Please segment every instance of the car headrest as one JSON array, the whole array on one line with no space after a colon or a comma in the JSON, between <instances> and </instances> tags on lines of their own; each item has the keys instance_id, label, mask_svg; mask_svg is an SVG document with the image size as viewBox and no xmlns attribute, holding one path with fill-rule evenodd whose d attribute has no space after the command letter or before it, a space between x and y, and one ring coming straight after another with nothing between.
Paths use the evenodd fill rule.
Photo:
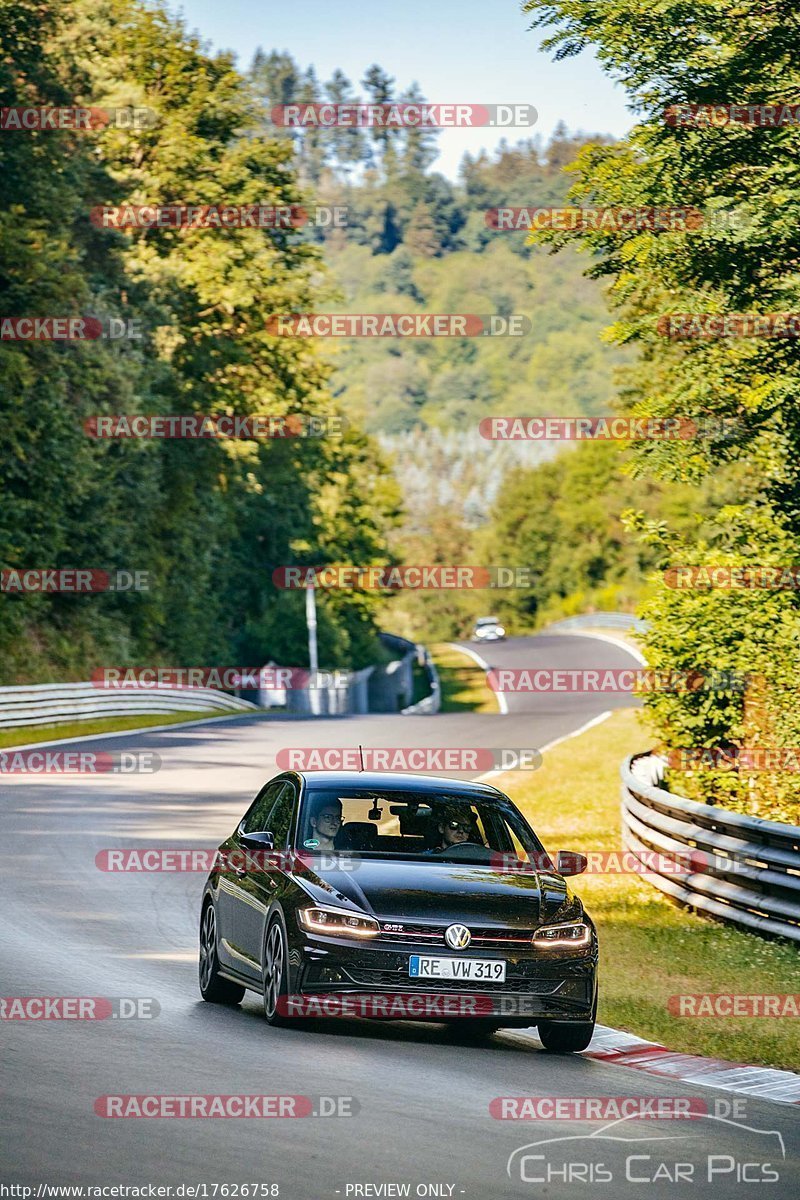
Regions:
<instances>
[{"instance_id":1,"label":"car headrest","mask_svg":"<svg viewBox=\"0 0 800 1200\"><path fill-rule=\"evenodd\" d=\"M348 822L343 826L337 839L337 845L342 849L377 849L378 831L374 824L367 822Z\"/></svg>"}]
</instances>

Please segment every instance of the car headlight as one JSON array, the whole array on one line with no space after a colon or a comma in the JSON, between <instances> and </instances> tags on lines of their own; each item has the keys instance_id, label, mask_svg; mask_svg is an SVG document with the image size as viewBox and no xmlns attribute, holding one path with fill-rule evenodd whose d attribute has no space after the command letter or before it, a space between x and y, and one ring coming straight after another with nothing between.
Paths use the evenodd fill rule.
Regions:
<instances>
[{"instance_id":1,"label":"car headlight","mask_svg":"<svg viewBox=\"0 0 800 1200\"><path fill-rule=\"evenodd\" d=\"M324 906L312 906L297 910L298 919L301 926L310 931L327 935L340 935L362 937L375 937L379 932L378 921L370 917L352 913L348 910Z\"/></svg>"},{"instance_id":2,"label":"car headlight","mask_svg":"<svg viewBox=\"0 0 800 1200\"><path fill-rule=\"evenodd\" d=\"M541 928L534 933L532 940L537 947L580 947L588 945L591 939L591 929L584 921Z\"/></svg>"},{"instance_id":3,"label":"car headlight","mask_svg":"<svg viewBox=\"0 0 800 1200\"><path fill-rule=\"evenodd\" d=\"M496 630L497 635L502 637L505 636L505 630L502 626L498 626Z\"/></svg>"}]
</instances>

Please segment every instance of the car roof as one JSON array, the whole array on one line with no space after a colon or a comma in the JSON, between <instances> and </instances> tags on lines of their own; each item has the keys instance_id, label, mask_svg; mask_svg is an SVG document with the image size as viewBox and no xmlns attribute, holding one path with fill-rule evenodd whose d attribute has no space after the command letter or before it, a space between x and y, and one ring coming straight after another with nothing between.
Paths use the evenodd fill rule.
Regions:
<instances>
[{"instance_id":1,"label":"car roof","mask_svg":"<svg viewBox=\"0 0 800 1200\"><path fill-rule=\"evenodd\" d=\"M438 776L396 772L316 771L312 772L295 772L304 782L307 790L312 791L337 787L350 787L362 790L409 790L434 795L438 792L452 793L456 791L489 799L505 795L498 789L484 783Z\"/></svg>"}]
</instances>

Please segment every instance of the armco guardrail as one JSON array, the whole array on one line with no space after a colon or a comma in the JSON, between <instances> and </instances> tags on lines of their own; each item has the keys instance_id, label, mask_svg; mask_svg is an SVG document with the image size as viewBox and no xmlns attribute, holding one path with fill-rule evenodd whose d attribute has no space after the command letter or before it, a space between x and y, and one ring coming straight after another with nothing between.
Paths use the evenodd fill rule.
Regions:
<instances>
[{"instance_id":1,"label":"armco guardrail","mask_svg":"<svg viewBox=\"0 0 800 1200\"><path fill-rule=\"evenodd\" d=\"M604 628L626 630L637 632L644 632L647 628L647 622L629 613L617 612L596 612L579 615L561 620L547 627L546 632L575 629L579 630L583 628Z\"/></svg>"},{"instance_id":2,"label":"armco guardrail","mask_svg":"<svg viewBox=\"0 0 800 1200\"><path fill-rule=\"evenodd\" d=\"M439 712L441 705L441 689L439 677L429 652L426 647L419 645L417 649L426 673L430 690L428 695L421 700L401 710L403 715L431 715Z\"/></svg>"},{"instance_id":3,"label":"armco guardrail","mask_svg":"<svg viewBox=\"0 0 800 1200\"><path fill-rule=\"evenodd\" d=\"M646 879L675 900L709 916L753 932L786 938L800 944L800 827L757 818L690 801L660 787L664 763L656 756L649 754L627 758L622 767L622 823L624 844L647 868Z\"/></svg>"},{"instance_id":4,"label":"armco guardrail","mask_svg":"<svg viewBox=\"0 0 800 1200\"><path fill-rule=\"evenodd\" d=\"M140 715L209 710L256 711L257 706L247 701L210 688L173 688L169 687L102 689L90 682L0 687L0 728L19 726L45 725L67 721L81 721L116 716Z\"/></svg>"}]
</instances>

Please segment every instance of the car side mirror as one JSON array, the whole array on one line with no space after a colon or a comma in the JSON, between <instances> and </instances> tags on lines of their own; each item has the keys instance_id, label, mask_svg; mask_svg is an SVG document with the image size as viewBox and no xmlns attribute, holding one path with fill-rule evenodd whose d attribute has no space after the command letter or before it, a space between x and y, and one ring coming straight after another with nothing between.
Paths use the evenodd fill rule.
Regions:
<instances>
[{"instance_id":1,"label":"car side mirror","mask_svg":"<svg viewBox=\"0 0 800 1200\"><path fill-rule=\"evenodd\" d=\"M240 839L242 844L245 848L254 849L270 850L274 849L274 836L272 832L266 831L261 832L253 832L246 834L241 834Z\"/></svg>"},{"instance_id":2,"label":"car side mirror","mask_svg":"<svg viewBox=\"0 0 800 1200\"><path fill-rule=\"evenodd\" d=\"M557 855L556 868L557 873L565 877L578 875L586 871L588 864L588 860L586 856L577 852L567 851L559 851Z\"/></svg>"}]
</instances>

